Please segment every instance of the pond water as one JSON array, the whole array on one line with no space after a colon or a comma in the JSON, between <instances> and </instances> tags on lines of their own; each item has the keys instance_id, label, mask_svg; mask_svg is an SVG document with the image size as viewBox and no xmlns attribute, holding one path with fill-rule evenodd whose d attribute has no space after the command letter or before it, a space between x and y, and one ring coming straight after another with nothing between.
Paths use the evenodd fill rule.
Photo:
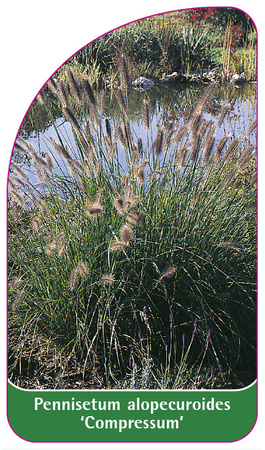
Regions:
<instances>
[{"instance_id":1,"label":"pond water","mask_svg":"<svg viewBox=\"0 0 265 450\"><path fill-rule=\"evenodd\" d=\"M133 135L136 141L140 136L143 142L143 147L148 147L155 140L158 128L162 126L167 130L171 123L176 128L181 127L185 122L202 97L208 86L182 84L172 86L168 85L158 86L143 92L132 89L127 93L127 115ZM223 136L230 136L231 140L244 134L256 120L256 102L257 98L256 83L249 83L238 87L229 84L222 86L217 86L204 108L203 119L216 122L223 108L227 106L228 111L222 123L216 131L216 145ZM50 149L50 137L58 141L57 134L49 116L41 104L35 101L29 111L21 127L20 136L32 144L36 151L41 154L46 154ZM99 95L97 99L102 119L102 130L107 117L113 129L121 119L121 111L116 96L107 91L104 96ZM50 106L53 111L56 126L60 131L68 144L72 148L74 140L70 124L62 117L59 106L55 104L54 98ZM142 112L143 98L149 101L150 128L147 133L143 123ZM77 112L82 123L86 122L88 112L83 105ZM27 170L30 182L34 184L38 182L28 160ZM249 140L254 146L256 143L256 129L249 135ZM125 164L123 152L119 148L119 158L121 158L121 164Z\"/></svg>"}]
</instances>

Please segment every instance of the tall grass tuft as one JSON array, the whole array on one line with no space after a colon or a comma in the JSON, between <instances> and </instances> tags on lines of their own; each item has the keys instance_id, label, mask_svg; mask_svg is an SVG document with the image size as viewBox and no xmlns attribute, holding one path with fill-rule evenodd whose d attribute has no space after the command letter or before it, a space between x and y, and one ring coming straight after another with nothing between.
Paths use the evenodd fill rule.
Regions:
<instances>
[{"instance_id":1,"label":"tall grass tuft","mask_svg":"<svg viewBox=\"0 0 265 450\"><path fill-rule=\"evenodd\" d=\"M185 124L169 128L170 138L161 126L152 142L148 104L144 101L142 110L147 140L132 133L126 110L126 91L119 91L120 119L114 126L100 113L96 96L88 82L84 91L90 102L89 117L80 119L73 109L62 103L62 111L71 126L72 139L53 121L56 139L45 140L49 157L41 156L27 142L19 140L16 145L34 161L36 182L27 180L29 174L26 167L23 188L11 180L9 206L9 271L10 289L9 334L10 378L18 381L21 375L19 361L24 360L30 373L30 360L41 361L46 351L46 374L61 383L66 373L76 373L93 387L192 388L216 386L215 376L223 387L227 376L239 364L254 375L256 320L256 221L252 212L256 197L255 174L255 149L249 140L249 133L235 137L218 135L217 124L220 128L224 115L221 110L219 120L205 120L203 113L206 102L211 100L214 88L210 86ZM50 81L53 91L60 98L59 88ZM110 143L116 149L110 158Z\"/></svg>"}]
</instances>

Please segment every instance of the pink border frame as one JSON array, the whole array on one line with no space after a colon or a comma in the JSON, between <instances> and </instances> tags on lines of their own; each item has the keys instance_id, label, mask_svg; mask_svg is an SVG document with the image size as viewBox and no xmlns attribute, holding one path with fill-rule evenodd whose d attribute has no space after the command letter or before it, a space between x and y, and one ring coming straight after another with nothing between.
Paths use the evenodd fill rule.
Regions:
<instances>
[{"instance_id":1,"label":"pink border frame","mask_svg":"<svg viewBox=\"0 0 265 450\"><path fill-rule=\"evenodd\" d=\"M155 14L131 21L110 30L94 39L90 42L79 49L63 63L59 66L42 86L37 93L30 104L22 120L15 138L12 150L8 168L6 195L6 219L7 241L6 254L7 258L6 269L7 278L6 285L8 300L8 184L10 168L12 158L15 144L17 140L20 130L24 120L37 96L50 79L55 75L60 68L64 65L75 55L81 51L81 50L102 37L118 29L128 25L148 18L162 15L179 11L187 11L193 9L203 9L207 8L222 9L234 9L242 12L249 17L255 28L257 39L257 75L256 79L257 85L257 94L258 92L258 30L253 20L246 12L239 8L232 6L201 6L203 7L187 8L172 10ZM146 443L164 443L168 444L173 443L189 443L193 444L200 443L213 444L222 443L231 443L240 441L248 436L254 428L258 419L258 288L257 290L257 306L256 329L257 350L256 355L257 368L256 371L257 375L256 382L257 387L256 394L256 419L254 424L250 431L243 437L234 441L154 441L31 441L23 438L14 431L9 421L8 412L8 308L6 315L7 326L6 327L6 387L6 415L9 426L16 436L25 442L40 443L61 443L66 444L71 443L75 444L94 443L101 444L115 443L119 444L124 443ZM257 96L257 187L258 185L258 94ZM257 249L258 247L258 207L257 209ZM258 253L257 255L257 288L258 286ZM258 188L257 190L257 206L258 204Z\"/></svg>"}]
</instances>

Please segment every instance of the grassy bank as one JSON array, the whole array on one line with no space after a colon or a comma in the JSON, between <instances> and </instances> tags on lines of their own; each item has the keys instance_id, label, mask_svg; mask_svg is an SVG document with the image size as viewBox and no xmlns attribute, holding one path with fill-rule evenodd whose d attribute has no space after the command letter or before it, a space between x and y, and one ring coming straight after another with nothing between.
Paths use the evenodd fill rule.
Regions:
<instances>
[{"instance_id":1,"label":"grassy bank","mask_svg":"<svg viewBox=\"0 0 265 450\"><path fill-rule=\"evenodd\" d=\"M137 388L207 388L227 386L235 369L247 373L246 381L255 379L256 283L255 149L248 138L255 129L255 123L243 136L215 138L228 109L221 110L218 120L204 120L203 111L214 90L214 84L207 89L198 105L187 117L184 126L171 125L158 127L156 137L151 134L148 101L142 101L142 120L145 126L145 137L133 135L128 118L126 90L115 90L120 106L120 118L111 122L102 115L99 100L87 79L81 90L74 77L68 72L70 92L63 89L63 84L50 82L50 88L60 101L62 112L72 128L72 140L63 127L56 127L43 91L39 97L53 123L57 139L46 139L46 155L40 155L27 141L19 140L15 148L20 155L31 160L29 168L22 171L13 159L11 164L9 210L9 339L10 379L21 385L28 379L28 386L46 385L65 388L74 379L86 387ZM79 120L71 107L72 98L83 107L84 96L89 108L89 118ZM27 180L30 170L39 179L36 185Z\"/></svg>"},{"instance_id":2,"label":"grassy bank","mask_svg":"<svg viewBox=\"0 0 265 450\"><path fill-rule=\"evenodd\" d=\"M195 73L200 74L215 67L220 68L220 80L229 80L233 74L244 72L246 80L256 80L256 33L253 23L245 14L238 10L231 8L202 8L195 10L178 11L152 17L126 25L96 40L77 53L69 62L76 78L88 75L91 83L95 86L112 86L120 82L120 56L126 56L128 71L128 76L131 82L139 76L149 76L161 79L164 74L171 74L174 70L186 75ZM65 67L60 72L60 78L65 79Z\"/></svg>"}]
</instances>

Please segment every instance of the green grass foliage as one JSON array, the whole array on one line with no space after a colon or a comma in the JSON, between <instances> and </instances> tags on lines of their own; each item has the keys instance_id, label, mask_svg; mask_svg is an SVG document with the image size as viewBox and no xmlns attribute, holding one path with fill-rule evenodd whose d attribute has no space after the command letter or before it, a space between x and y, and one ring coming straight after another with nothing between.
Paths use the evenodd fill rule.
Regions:
<instances>
[{"instance_id":1,"label":"green grass foliage","mask_svg":"<svg viewBox=\"0 0 265 450\"><path fill-rule=\"evenodd\" d=\"M89 100L89 117L80 120L68 104L69 93L64 97L62 85L53 85L53 89L61 103L62 112L71 126L71 134L54 123L57 140L46 139L47 154L40 155L27 141L17 140L16 151L31 158L31 166L23 171L13 160L9 181L9 335L10 377L21 374L25 360L28 367L39 360L40 370L64 376L74 370L85 377L92 375L106 387L194 388L198 385L213 387L213 372L220 374L233 370L237 363L249 364L254 372L256 324L256 216L253 212L256 195L255 172L255 150L248 139L255 125L243 135L233 139L229 135L217 140L216 133L227 110L221 111L219 120L206 120L203 115L204 105L213 93L214 84L207 88L201 100L183 125L158 127L156 136L151 136L148 103L144 100L142 113L146 136L134 136L128 120L126 91L116 91L121 107L120 120L113 123L101 114L97 98L88 81L81 94ZM79 94L73 79L70 94L80 102ZM30 171L39 179L34 183L28 177ZM40 94L39 99L45 106L45 99Z\"/></svg>"}]
</instances>

